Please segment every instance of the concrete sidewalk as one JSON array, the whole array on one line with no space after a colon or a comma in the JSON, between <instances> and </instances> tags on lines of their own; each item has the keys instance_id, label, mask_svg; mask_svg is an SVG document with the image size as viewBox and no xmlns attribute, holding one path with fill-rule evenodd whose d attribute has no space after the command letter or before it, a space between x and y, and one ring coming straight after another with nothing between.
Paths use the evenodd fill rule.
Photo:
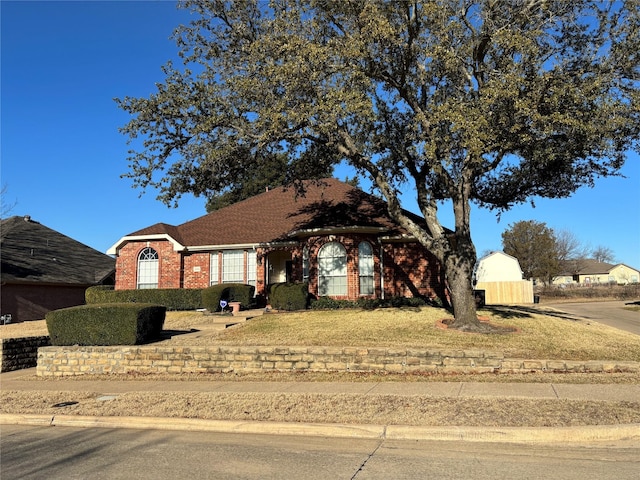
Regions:
<instances>
[{"instance_id":1,"label":"concrete sidewalk","mask_svg":"<svg viewBox=\"0 0 640 480\"><path fill-rule=\"evenodd\" d=\"M145 379L123 380L117 379L83 380L76 377L35 378L35 368L0 374L0 386L1 390L38 391L81 391L107 395L131 392L190 392L247 393L309 393L373 395L425 395L441 397L460 398L480 397L561 400L623 401L640 402L640 384L578 384L455 382L261 382L253 381L159 380Z\"/></svg>"},{"instance_id":2,"label":"concrete sidewalk","mask_svg":"<svg viewBox=\"0 0 640 480\"><path fill-rule=\"evenodd\" d=\"M640 401L640 385L599 385L519 383L437 382L314 382L192 381L139 379L133 380L108 379L100 380L85 380L77 378L35 378L35 369L0 373L0 386L1 390L90 392L106 396L134 392L309 393L335 394L339 393L369 396L382 395L423 395L452 398L493 398L561 400ZM198 430L211 432L372 438L404 440L443 440L521 443L555 443L629 440L640 444L640 425L610 425L554 428L548 427L430 427L391 425L322 424L215 420L139 417L91 417L71 415L36 415L0 414L0 423L25 425L186 430Z\"/></svg>"}]
</instances>

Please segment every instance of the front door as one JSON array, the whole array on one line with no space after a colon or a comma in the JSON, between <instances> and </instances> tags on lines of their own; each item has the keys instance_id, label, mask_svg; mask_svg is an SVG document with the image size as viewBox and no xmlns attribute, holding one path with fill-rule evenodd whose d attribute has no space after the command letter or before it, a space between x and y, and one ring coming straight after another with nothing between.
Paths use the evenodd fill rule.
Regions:
<instances>
[{"instance_id":1,"label":"front door","mask_svg":"<svg viewBox=\"0 0 640 480\"><path fill-rule=\"evenodd\" d=\"M277 251L269 254L267 258L268 265L267 276L267 284L288 282L291 278L291 253L284 251Z\"/></svg>"}]
</instances>

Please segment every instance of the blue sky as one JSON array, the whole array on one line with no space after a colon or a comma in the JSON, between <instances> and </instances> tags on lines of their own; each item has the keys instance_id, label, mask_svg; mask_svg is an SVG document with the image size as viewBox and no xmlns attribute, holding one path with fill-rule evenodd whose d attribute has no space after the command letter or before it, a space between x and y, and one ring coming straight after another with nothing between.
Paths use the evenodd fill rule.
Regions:
<instances>
[{"instance_id":1,"label":"blue sky","mask_svg":"<svg viewBox=\"0 0 640 480\"><path fill-rule=\"evenodd\" d=\"M172 1L111 1L39 2L2 0L0 4L1 26L1 184L7 188L4 204L16 204L9 215L30 215L35 220L96 249L104 252L122 236L158 222L176 225L205 214L204 200L184 196L177 209L170 208L155 199L155 193L151 190L141 197L128 180L119 177L127 171L127 139L117 130L129 120L127 114L117 108L113 98L128 96L148 96L163 79L160 67L171 59L177 62L176 46L169 38L176 25L189 22L189 13L176 7ZM474 209L472 216L472 234L479 254L501 248L501 234L510 224L522 220L540 221L555 229L569 231L590 247L605 246L614 252L616 261L640 268L640 157L631 153L621 173L628 178L601 178L593 189L581 189L570 199L535 200L536 208L525 205L503 214L499 223L492 212ZM452 214L442 209L442 222L452 227ZM343 179L347 172L337 171L336 176ZM404 207L414 210L411 200Z\"/></svg>"}]
</instances>

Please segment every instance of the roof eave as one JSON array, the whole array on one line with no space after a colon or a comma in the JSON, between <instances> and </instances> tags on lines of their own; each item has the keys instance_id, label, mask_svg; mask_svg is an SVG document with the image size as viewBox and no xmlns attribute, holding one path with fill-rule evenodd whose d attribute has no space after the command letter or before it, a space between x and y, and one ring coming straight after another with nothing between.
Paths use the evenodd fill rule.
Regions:
<instances>
[{"instance_id":1,"label":"roof eave","mask_svg":"<svg viewBox=\"0 0 640 480\"><path fill-rule=\"evenodd\" d=\"M389 235L380 237L380 240L384 243L409 242L413 242L417 241L416 237L412 235L404 234L400 234L398 235Z\"/></svg>"},{"instance_id":2,"label":"roof eave","mask_svg":"<svg viewBox=\"0 0 640 480\"><path fill-rule=\"evenodd\" d=\"M389 231L389 229L385 227L363 226L348 226L344 227L323 227L304 229L300 229L294 230L288 233L287 236L292 237L306 237L318 235L323 235L351 233L356 233L377 234Z\"/></svg>"},{"instance_id":3,"label":"roof eave","mask_svg":"<svg viewBox=\"0 0 640 480\"><path fill-rule=\"evenodd\" d=\"M138 235L124 236L105 252L108 255L118 255L121 248L126 244L130 242L134 242L158 240L162 240L169 241L173 246L173 251L182 251L187 248L184 246L168 234L149 234L147 235Z\"/></svg>"},{"instance_id":4,"label":"roof eave","mask_svg":"<svg viewBox=\"0 0 640 480\"><path fill-rule=\"evenodd\" d=\"M206 251L227 250L246 250L255 249L261 245L258 243L246 243L242 244L217 244L207 245L191 246L184 248L190 252Z\"/></svg>"}]
</instances>

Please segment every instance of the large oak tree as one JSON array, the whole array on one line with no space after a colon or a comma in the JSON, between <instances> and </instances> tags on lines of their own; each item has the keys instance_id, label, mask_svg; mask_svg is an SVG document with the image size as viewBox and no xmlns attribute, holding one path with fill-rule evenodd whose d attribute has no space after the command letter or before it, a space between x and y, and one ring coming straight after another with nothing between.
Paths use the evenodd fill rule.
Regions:
<instances>
[{"instance_id":1,"label":"large oak tree","mask_svg":"<svg viewBox=\"0 0 640 480\"><path fill-rule=\"evenodd\" d=\"M182 6L193 11L193 22L178 28L175 35L185 66L178 68L169 63L164 67L165 79L148 98L119 98L119 106L133 116L122 132L143 142L131 155L129 176L138 187L158 186L161 200L171 204L184 193L206 194L227 189L252 164L250 152L287 153L292 172L306 172L346 161L371 180L387 201L390 214L441 261L445 269L457 328L479 330L470 282L477 255L470 234L471 203L500 211L536 197L564 197L604 176L617 174L629 148L637 147L639 131L640 24L638 0L607 2L580 0L377 0L186 1ZM426 227L403 215L399 193L413 191ZM447 199L452 206L456 223L447 230L439 219L438 210Z\"/></svg>"}]
</instances>

